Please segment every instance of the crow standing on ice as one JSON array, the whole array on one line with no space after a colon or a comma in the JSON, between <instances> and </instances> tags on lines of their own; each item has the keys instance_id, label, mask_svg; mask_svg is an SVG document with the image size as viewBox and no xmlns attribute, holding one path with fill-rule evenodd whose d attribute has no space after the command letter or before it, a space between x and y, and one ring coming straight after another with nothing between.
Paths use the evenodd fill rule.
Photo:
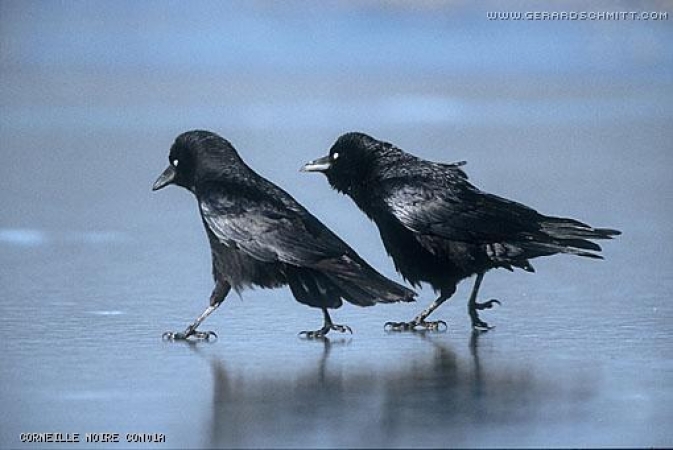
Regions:
<instances>
[{"instance_id":1,"label":"crow standing on ice","mask_svg":"<svg viewBox=\"0 0 673 450\"><path fill-rule=\"evenodd\" d=\"M185 339L191 336L207 339L215 333L195 331L203 320L219 307L232 287L237 290L250 286L273 288L288 284L297 301L313 307L321 308L324 316L324 326L316 331L301 332L309 337L322 337L331 330L351 332L349 327L332 323L327 308L339 308L344 300L359 306L370 306L380 302L412 301L416 293L387 279L371 267L351 248L284 191L249 168L228 141L209 131L189 131L178 136L170 150L169 165L152 186L155 191L172 183L186 188L196 196L201 216L211 247L212 265L215 287L210 297L210 306L183 332L169 332L164 335L171 339Z\"/></svg>"},{"instance_id":2,"label":"crow standing on ice","mask_svg":"<svg viewBox=\"0 0 673 450\"><path fill-rule=\"evenodd\" d=\"M603 258L595 253L602 249L589 239L608 239L621 233L617 230L596 228L573 219L545 216L524 205L481 191L468 182L466 173L460 168L464 163L446 164L431 162L409 154L389 143L383 142L361 133L346 133L335 142L328 155L304 165L303 171L324 173L333 188L351 197L360 209L377 225L386 251L392 258L399 273L415 286L427 281L440 295L426 310L409 322L387 323L392 329L438 328L444 321L430 322L425 319L455 292L458 281L477 274L468 305L472 326L477 329L488 329L488 325L479 318L478 311L493 307L498 301L477 302L477 294L485 272L498 266L512 271L514 267L533 272L529 259L561 253L565 253L594 258Z\"/></svg>"}]
</instances>

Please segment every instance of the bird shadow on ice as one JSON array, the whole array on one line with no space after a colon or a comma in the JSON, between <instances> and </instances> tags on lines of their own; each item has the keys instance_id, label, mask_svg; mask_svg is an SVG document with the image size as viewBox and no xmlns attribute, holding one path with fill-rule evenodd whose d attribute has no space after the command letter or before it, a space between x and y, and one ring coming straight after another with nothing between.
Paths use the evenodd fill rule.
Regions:
<instances>
[{"instance_id":1,"label":"bird shadow on ice","mask_svg":"<svg viewBox=\"0 0 673 450\"><path fill-rule=\"evenodd\" d=\"M397 362L394 367L354 367L343 360L346 352L336 357L351 341L320 340L315 342L322 347L321 355L308 365L309 369L290 376L279 376L271 366L265 374L248 374L235 369L235 361L228 362L220 356L206 356L213 378L211 412L206 445L213 447L354 446L392 446L427 445L458 446L473 443L470 439L488 424L509 424L539 420L554 420L555 411L554 402L568 402L568 396L586 395L586 386L563 385L534 373L530 368L491 363L481 355L480 333L473 334L468 345L468 352L458 353L443 339L438 339L438 335L413 333L428 346L428 352L419 352ZM197 345L190 347L198 353Z\"/></svg>"}]
</instances>

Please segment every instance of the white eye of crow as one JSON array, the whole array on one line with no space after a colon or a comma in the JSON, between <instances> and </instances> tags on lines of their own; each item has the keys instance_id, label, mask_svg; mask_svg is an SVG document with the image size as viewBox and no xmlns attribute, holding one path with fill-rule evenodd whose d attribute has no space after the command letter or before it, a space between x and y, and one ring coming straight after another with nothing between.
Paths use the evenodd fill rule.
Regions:
<instances>
[{"instance_id":1,"label":"white eye of crow","mask_svg":"<svg viewBox=\"0 0 673 450\"><path fill-rule=\"evenodd\" d=\"M178 159L174 159L172 162L172 165L176 167L177 167L179 162Z\"/></svg>"},{"instance_id":2,"label":"white eye of crow","mask_svg":"<svg viewBox=\"0 0 673 450\"><path fill-rule=\"evenodd\" d=\"M340 153L336 152L332 155L332 159L335 160L339 158L339 154Z\"/></svg>"}]
</instances>

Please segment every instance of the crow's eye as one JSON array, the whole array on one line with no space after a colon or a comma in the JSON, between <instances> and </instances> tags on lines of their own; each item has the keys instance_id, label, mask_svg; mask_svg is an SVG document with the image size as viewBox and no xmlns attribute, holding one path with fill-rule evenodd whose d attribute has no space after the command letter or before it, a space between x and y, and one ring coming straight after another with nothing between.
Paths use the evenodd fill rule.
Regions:
<instances>
[{"instance_id":1,"label":"crow's eye","mask_svg":"<svg viewBox=\"0 0 673 450\"><path fill-rule=\"evenodd\" d=\"M178 159L174 159L172 162L172 165L175 167L177 167L179 162Z\"/></svg>"},{"instance_id":2,"label":"crow's eye","mask_svg":"<svg viewBox=\"0 0 673 450\"><path fill-rule=\"evenodd\" d=\"M332 159L335 160L337 160L339 158L339 154L340 153L336 152L332 155Z\"/></svg>"}]
</instances>

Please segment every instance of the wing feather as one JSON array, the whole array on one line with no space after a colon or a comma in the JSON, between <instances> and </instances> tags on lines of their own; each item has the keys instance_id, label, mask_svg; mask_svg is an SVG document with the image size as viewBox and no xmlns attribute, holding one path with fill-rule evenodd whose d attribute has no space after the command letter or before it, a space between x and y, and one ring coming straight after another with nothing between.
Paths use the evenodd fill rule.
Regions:
<instances>
[{"instance_id":1,"label":"wing feather","mask_svg":"<svg viewBox=\"0 0 673 450\"><path fill-rule=\"evenodd\" d=\"M248 202L238 197L235 202L220 192L218 195L212 195L200 201L200 208L204 222L222 244L235 247L256 259L267 262L279 261L297 266L312 266L323 260L343 254L346 249L338 238L315 227L307 226L307 220L296 211L268 202Z\"/></svg>"},{"instance_id":2,"label":"wing feather","mask_svg":"<svg viewBox=\"0 0 673 450\"><path fill-rule=\"evenodd\" d=\"M209 197L199 199L200 210L205 224L217 240L224 245L231 246L258 260L266 262L280 262L299 268L306 268L321 273L335 285L344 298L355 304L368 305L380 302L413 301L414 292L386 278L370 266L351 248L317 219L282 191L278 190L275 197L281 200L276 202L271 199L247 199L239 194L234 199L221 190L211 190Z\"/></svg>"},{"instance_id":3,"label":"wing feather","mask_svg":"<svg viewBox=\"0 0 673 450\"><path fill-rule=\"evenodd\" d=\"M498 242L538 231L541 215L534 210L523 205L491 194L484 193L465 183L451 186L434 184L431 180L425 182L401 185L388 191L386 203L392 213L403 226L417 233L436 236L456 241L475 243Z\"/></svg>"}]
</instances>

